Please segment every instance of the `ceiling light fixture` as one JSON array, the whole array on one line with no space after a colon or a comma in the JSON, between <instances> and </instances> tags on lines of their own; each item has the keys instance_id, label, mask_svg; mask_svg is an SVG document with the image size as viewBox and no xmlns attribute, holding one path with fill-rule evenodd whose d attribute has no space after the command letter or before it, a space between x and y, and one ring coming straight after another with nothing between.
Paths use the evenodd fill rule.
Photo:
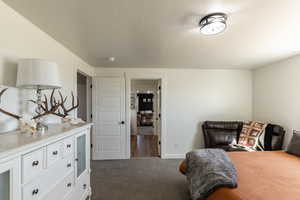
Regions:
<instances>
[{"instance_id":1,"label":"ceiling light fixture","mask_svg":"<svg viewBox=\"0 0 300 200\"><path fill-rule=\"evenodd\" d=\"M115 57L108 57L108 61L110 62L114 62L115 61Z\"/></svg>"},{"instance_id":2,"label":"ceiling light fixture","mask_svg":"<svg viewBox=\"0 0 300 200\"><path fill-rule=\"evenodd\" d=\"M227 27L226 23L227 19L227 15L224 13L213 13L208 15L207 15L202 18L199 23L201 33L205 35L212 35L217 34L223 32L226 28Z\"/></svg>"}]
</instances>

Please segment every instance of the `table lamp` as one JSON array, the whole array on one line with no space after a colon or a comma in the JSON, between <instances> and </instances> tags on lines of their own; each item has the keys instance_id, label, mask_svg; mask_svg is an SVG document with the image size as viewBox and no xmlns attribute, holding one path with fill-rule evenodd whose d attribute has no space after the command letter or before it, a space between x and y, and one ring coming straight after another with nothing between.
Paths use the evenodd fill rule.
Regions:
<instances>
[{"instance_id":1,"label":"table lamp","mask_svg":"<svg viewBox=\"0 0 300 200\"><path fill-rule=\"evenodd\" d=\"M38 59L20 59L18 63L17 84L16 82L17 87L27 89L32 89L36 90L37 104L36 112L41 114L42 110L42 90L46 90L55 89L61 88L61 84L59 79L58 66L56 63L44 60ZM37 132L44 132L48 127L42 123L40 118L36 119L37 125Z\"/></svg>"}]
</instances>

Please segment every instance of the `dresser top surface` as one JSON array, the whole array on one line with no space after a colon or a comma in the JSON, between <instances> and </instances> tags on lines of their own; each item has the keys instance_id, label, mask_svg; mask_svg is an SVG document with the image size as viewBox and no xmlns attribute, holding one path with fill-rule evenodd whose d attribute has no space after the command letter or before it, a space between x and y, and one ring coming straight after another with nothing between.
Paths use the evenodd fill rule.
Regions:
<instances>
[{"instance_id":1,"label":"dresser top surface","mask_svg":"<svg viewBox=\"0 0 300 200\"><path fill-rule=\"evenodd\" d=\"M62 124L53 124L49 125L49 130L43 134L35 133L37 134L26 133L19 131L14 131L0 134L0 159L11 156L20 152L25 151L43 144L54 142L57 140L67 137L79 132L92 126L92 123L83 123L78 125Z\"/></svg>"}]
</instances>

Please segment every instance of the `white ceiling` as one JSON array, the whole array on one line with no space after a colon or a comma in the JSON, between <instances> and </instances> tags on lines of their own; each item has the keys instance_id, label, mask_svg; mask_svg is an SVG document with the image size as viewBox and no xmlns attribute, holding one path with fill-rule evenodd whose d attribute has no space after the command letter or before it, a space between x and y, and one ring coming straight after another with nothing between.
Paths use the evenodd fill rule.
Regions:
<instances>
[{"instance_id":1,"label":"white ceiling","mask_svg":"<svg viewBox=\"0 0 300 200\"><path fill-rule=\"evenodd\" d=\"M294 0L25 0L3 0L9 5L93 66L106 67L157 67L180 68L254 68L292 56L300 53L300 0ZM201 16L212 12L226 12L229 16L227 30L221 34L213 36L200 35L197 24ZM111 56L116 57L116 62L109 62L107 58Z\"/></svg>"}]
</instances>

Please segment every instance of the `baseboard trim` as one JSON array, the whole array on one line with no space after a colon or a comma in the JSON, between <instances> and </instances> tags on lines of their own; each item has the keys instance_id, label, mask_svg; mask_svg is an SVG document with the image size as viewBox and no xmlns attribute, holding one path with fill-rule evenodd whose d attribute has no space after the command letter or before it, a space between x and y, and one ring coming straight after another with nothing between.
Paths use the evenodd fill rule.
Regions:
<instances>
[{"instance_id":1,"label":"baseboard trim","mask_svg":"<svg viewBox=\"0 0 300 200\"><path fill-rule=\"evenodd\" d=\"M186 155L184 154L164 154L164 156L162 156L162 159L184 159Z\"/></svg>"}]
</instances>

